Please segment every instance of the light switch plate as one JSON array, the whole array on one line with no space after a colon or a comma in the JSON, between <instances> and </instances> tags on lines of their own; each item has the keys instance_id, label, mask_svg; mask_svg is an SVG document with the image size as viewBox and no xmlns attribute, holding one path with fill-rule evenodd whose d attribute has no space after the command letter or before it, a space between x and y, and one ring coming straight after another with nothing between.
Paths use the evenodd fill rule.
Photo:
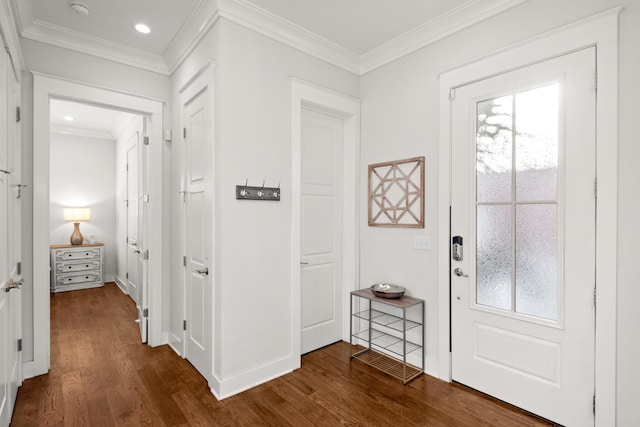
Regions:
<instances>
[{"instance_id":1,"label":"light switch plate","mask_svg":"<svg viewBox=\"0 0 640 427\"><path fill-rule=\"evenodd\" d=\"M421 250L430 250L431 248L431 244L430 237L428 236L415 236L414 239L414 249Z\"/></svg>"}]
</instances>

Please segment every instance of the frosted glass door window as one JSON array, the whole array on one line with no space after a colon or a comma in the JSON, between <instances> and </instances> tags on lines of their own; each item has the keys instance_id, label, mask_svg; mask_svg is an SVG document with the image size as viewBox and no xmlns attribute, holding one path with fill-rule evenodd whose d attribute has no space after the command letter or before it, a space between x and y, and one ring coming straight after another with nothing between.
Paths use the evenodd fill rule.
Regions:
<instances>
[{"instance_id":1,"label":"frosted glass door window","mask_svg":"<svg viewBox=\"0 0 640 427\"><path fill-rule=\"evenodd\" d=\"M557 321L558 291L558 223L557 219L558 187L558 116L559 96L557 83L521 92L477 102L476 149L476 304Z\"/></svg>"}]
</instances>

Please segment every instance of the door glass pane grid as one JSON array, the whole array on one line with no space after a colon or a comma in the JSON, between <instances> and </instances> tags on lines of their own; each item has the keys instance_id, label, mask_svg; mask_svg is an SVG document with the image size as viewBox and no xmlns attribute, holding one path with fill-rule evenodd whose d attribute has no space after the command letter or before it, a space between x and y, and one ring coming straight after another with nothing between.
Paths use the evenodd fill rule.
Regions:
<instances>
[{"instance_id":1,"label":"door glass pane grid","mask_svg":"<svg viewBox=\"0 0 640 427\"><path fill-rule=\"evenodd\" d=\"M476 304L549 320L557 320L558 236L557 208L558 130L558 83L477 103L476 168Z\"/></svg>"}]
</instances>

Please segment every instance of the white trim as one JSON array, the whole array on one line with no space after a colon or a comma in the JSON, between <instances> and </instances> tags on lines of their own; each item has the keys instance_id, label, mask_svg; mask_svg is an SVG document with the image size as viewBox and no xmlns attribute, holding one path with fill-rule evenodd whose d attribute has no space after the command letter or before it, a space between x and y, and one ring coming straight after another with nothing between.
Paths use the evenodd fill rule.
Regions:
<instances>
[{"instance_id":1,"label":"white trim","mask_svg":"<svg viewBox=\"0 0 640 427\"><path fill-rule=\"evenodd\" d=\"M20 46L18 33L15 25L13 24L16 22L14 10L9 2L2 2L2 7L0 10L0 27L5 45L9 50L13 71L17 81L21 83L22 75L22 71L24 68L24 60Z\"/></svg>"},{"instance_id":2,"label":"white trim","mask_svg":"<svg viewBox=\"0 0 640 427\"><path fill-rule=\"evenodd\" d=\"M222 400L284 375L291 372L290 361L288 357L240 374L239 375L222 380L217 377L214 377L210 390L217 400Z\"/></svg>"},{"instance_id":3,"label":"white trim","mask_svg":"<svg viewBox=\"0 0 640 427\"><path fill-rule=\"evenodd\" d=\"M151 256L149 262L149 282L153 288L150 298L149 344L153 346L163 344L162 320L163 280L162 270L163 264L163 247L162 208L163 204L162 177L162 122L163 106L162 102L150 100L133 95L71 82L63 79L34 74L33 125L33 211L39 213L33 216L33 288L34 296L33 312L34 320L34 376L47 373L50 365L49 246L48 240L49 230L49 142L50 138L49 111L49 102L52 97L109 106L149 116L151 124L149 135L151 141L149 155L149 191L150 229L149 248Z\"/></svg>"},{"instance_id":4,"label":"white trim","mask_svg":"<svg viewBox=\"0 0 640 427\"><path fill-rule=\"evenodd\" d=\"M301 299L300 287L301 283L300 270L301 180L301 114L303 106L309 106L338 115L344 119L343 184L343 268L344 297L343 302L343 319L349 319L350 291L359 288L359 227L359 196L360 152L360 100L321 87L292 77L291 82L291 140L292 170L291 193L291 268L292 346L290 358L290 369L300 368L301 336ZM343 322L343 340L349 340L349 322Z\"/></svg>"},{"instance_id":5,"label":"white trim","mask_svg":"<svg viewBox=\"0 0 640 427\"><path fill-rule=\"evenodd\" d=\"M450 220L449 211L451 203L450 105L449 98L450 89L494 74L499 71L511 69L574 51L583 47L595 45L597 50L598 90L597 111L597 165L598 191L596 237L596 279L598 290L596 317L595 377L597 406L596 426L611 426L616 424L616 344L617 246L617 208L618 134L617 125L618 85L617 81L618 55L617 50L618 14L622 8L614 8L508 48L472 63L442 74L440 80L439 211L439 228L442 232L438 242L439 262L439 332L439 378L451 381L450 338L450 297L449 240Z\"/></svg>"},{"instance_id":6,"label":"white trim","mask_svg":"<svg viewBox=\"0 0 640 427\"><path fill-rule=\"evenodd\" d=\"M102 39L37 20L35 20L28 24L22 23L22 37L28 39L113 61L165 75L170 74L164 59L161 55Z\"/></svg>"},{"instance_id":7,"label":"white trim","mask_svg":"<svg viewBox=\"0 0 640 427\"><path fill-rule=\"evenodd\" d=\"M220 16L228 20L303 52L358 75L360 68L360 63L358 55L308 30L243 0L219 0Z\"/></svg>"},{"instance_id":8,"label":"white trim","mask_svg":"<svg viewBox=\"0 0 640 427\"><path fill-rule=\"evenodd\" d=\"M214 2L206 0L200 0L200 2L196 7L183 26L164 52L164 57L168 67L169 74L173 74L176 69L185 61L212 27L216 24L220 16L216 5Z\"/></svg>"},{"instance_id":9,"label":"white trim","mask_svg":"<svg viewBox=\"0 0 640 427\"><path fill-rule=\"evenodd\" d=\"M367 73L451 35L475 24L516 6L528 0L470 0L448 12L435 18L404 34L383 44L360 56L360 75Z\"/></svg>"},{"instance_id":10,"label":"white trim","mask_svg":"<svg viewBox=\"0 0 640 427\"><path fill-rule=\"evenodd\" d=\"M22 37L170 76L184 61L221 17L305 53L360 76L452 34L518 5L528 0L469 0L458 7L368 52L361 55L351 51L298 25L284 19L245 0L200 0L177 34L162 55L152 53L73 31L35 19L30 1L11 0L17 15L18 29Z\"/></svg>"},{"instance_id":11,"label":"white trim","mask_svg":"<svg viewBox=\"0 0 640 427\"><path fill-rule=\"evenodd\" d=\"M52 124L50 128L51 133L67 135L71 135L83 137L101 139L114 141L117 139L110 131L94 129L86 129Z\"/></svg>"}]
</instances>

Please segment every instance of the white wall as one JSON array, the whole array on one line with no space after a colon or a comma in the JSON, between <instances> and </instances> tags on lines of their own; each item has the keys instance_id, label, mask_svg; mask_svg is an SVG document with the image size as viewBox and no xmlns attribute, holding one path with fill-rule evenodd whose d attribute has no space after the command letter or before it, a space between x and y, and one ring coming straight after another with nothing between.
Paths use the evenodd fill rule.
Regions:
<instances>
[{"instance_id":1,"label":"white wall","mask_svg":"<svg viewBox=\"0 0 640 427\"><path fill-rule=\"evenodd\" d=\"M620 16L620 69L619 208L619 233L617 409L618 426L635 425L640 417L636 387L640 380L640 344L637 333L640 317L636 305L640 298L640 289L634 268L638 252L636 243L640 237L640 199L637 194L637 184L640 180L640 170L637 166L640 154L635 123L640 112L637 100L640 88L637 77L640 73L640 58L637 54L637 42L640 38L640 4L636 1L600 0L588 2L573 0L558 2L550 0L537 0L528 2L438 42L366 75L361 78L363 160L362 165L363 195L366 187L366 166L371 163L426 154L426 226L424 231L435 243L439 233L448 231L435 229L438 220L435 208L437 203L438 175L439 73L520 41L621 4L625 7ZM361 200L361 268L362 286L385 279L406 286L411 294L427 300L427 372L437 373L438 335L438 272L436 251L420 252L412 249L412 238L416 231L366 227L366 197Z\"/></svg>"},{"instance_id":2,"label":"white wall","mask_svg":"<svg viewBox=\"0 0 640 427\"><path fill-rule=\"evenodd\" d=\"M173 78L174 104L174 119L179 119L179 107L175 92L209 59L214 59L216 70L216 108L215 177L216 185L215 294L214 373L221 383L222 394L232 393L283 372L281 367L288 366L293 355L291 329L292 310L300 308L291 299L290 255L291 197L291 118L290 77L296 77L351 96L357 96L358 80L356 76L221 18L213 29L213 34L204 39L205 46L189 58ZM282 200L276 203L235 201L235 186L244 183L247 178L250 185L259 185L265 179L267 187L281 184ZM175 254L171 265L181 266L181 254ZM178 167L180 159L175 155L174 170ZM178 120L174 120L174 133L177 127ZM173 179L179 179L176 171Z\"/></svg>"},{"instance_id":3,"label":"white wall","mask_svg":"<svg viewBox=\"0 0 640 427\"><path fill-rule=\"evenodd\" d=\"M51 133L50 148L50 244L69 244L70 235L73 231L73 223L62 220L62 208L77 206L91 208L91 220L79 224L85 243L91 243L92 238L97 243L104 243L103 281L112 281L116 270L116 189L115 141L79 136Z\"/></svg>"}]
</instances>

